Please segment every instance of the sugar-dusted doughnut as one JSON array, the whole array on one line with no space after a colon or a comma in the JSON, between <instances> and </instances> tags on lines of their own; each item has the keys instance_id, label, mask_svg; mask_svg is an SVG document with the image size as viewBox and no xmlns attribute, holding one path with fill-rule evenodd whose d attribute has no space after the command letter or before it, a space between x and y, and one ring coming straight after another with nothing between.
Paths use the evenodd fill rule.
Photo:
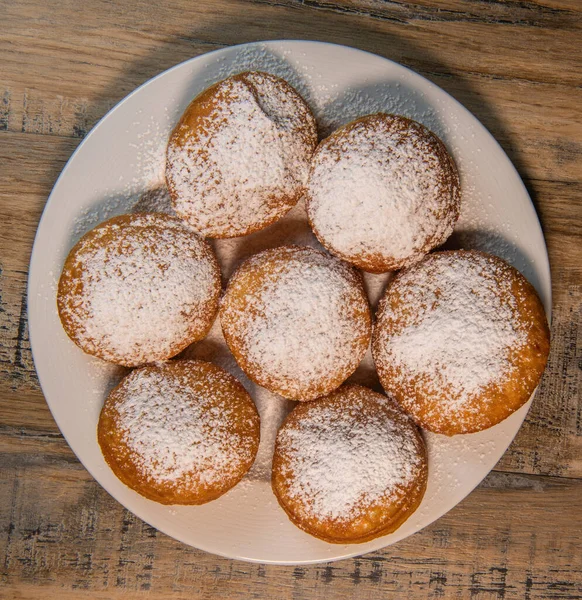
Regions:
<instances>
[{"instance_id":1,"label":"sugar-dusted doughnut","mask_svg":"<svg viewBox=\"0 0 582 600\"><path fill-rule=\"evenodd\" d=\"M541 378L549 352L549 330L543 307L532 285L514 268L498 257L480 252L460 250L430 254L419 263L400 272L390 284L379 305L372 345L372 352L382 385L424 429L448 435L477 432L497 424L527 402Z\"/></svg>"},{"instance_id":2,"label":"sugar-dusted doughnut","mask_svg":"<svg viewBox=\"0 0 582 600\"><path fill-rule=\"evenodd\" d=\"M250 468L258 451L260 422L254 403L242 385L234 377L218 366L202 361L178 360L144 367L131 371L109 395L102 409L98 425L98 441L105 459L117 477L126 485L147 498L165 504L202 504L217 498L236 485Z\"/></svg>"},{"instance_id":3,"label":"sugar-dusted doughnut","mask_svg":"<svg viewBox=\"0 0 582 600\"><path fill-rule=\"evenodd\" d=\"M438 137L421 124L400 116L379 113L358 119L342 127L321 142L313 158L306 194L308 217L315 235L330 252L366 271L379 273L399 269L420 260L426 253L440 245L449 237L458 218L460 207L460 185L455 163Z\"/></svg>"},{"instance_id":4,"label":"sugar-dusted doughnut","mask_svg":"<svg viewBox=\"0 0 582 600\"><path fill-rule=\"evenodd\" d=\"M289 399L310 400L328 393L339 386L357 368L367 349L371 333L371 317L361 275L352 267L325 253L307 247L283 246L258 253L243 263L230 279L220 307L220 318L225 340L238 363L246 374L258 384Z\"/></svg>"},{"instance_id":5,"label":"sugar-dusted doughnut","mask_svg":"<svg viewBox=\"0 0 582 600\"><path fill-rule=\"evenodd\" d=\"M138 214L114 217L90 231L71 250L65 262L58 286L57 302L60 319L67 334L84 351L107 361L126 366L136 366L173 357L191 343L205 337L217 313L221 284L219 265L209 244L189 229L181 219L161 214Z\"/></svg>"},{"instance_id":6,"label":"sugar-dusted doughnut","mask_svg":"<svg viewBox=\"0 0 582 600\"><path fill-rule=\"evenodd\" d=\"M294 524L312 535L331 543L358 543L368 541L396 530L418 507L425 492L428 471L426 450L422 436L413 422L387 397L359 385L345 385L326 397L296 406L278 432L273 461L272 486L277 499Z\"/></svg>"},{"instance_id":7,"label":"sugar-dusted doughnut","mask_svg":"<svg viewBox=\"0 0 582 600\"><path fill-rule=\"evenodd\" d=\"M316 123L309 108L299 94L283 79L264 72L244 72L214 84L191 102L170 137L167 150L166 178L175 211L205 237L225 238L245 235L265 227L280 218L297 203L304 189L311 159L317 143Z\"/></svg>"}]
</instances>

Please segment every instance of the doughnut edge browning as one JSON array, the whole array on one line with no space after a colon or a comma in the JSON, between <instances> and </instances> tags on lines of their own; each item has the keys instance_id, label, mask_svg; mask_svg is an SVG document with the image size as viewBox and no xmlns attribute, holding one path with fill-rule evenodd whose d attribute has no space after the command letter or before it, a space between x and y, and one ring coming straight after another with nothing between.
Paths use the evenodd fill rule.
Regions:
<instances>
[{"instance_id":1,"label":"doughnut edge browning","mask_svg":"<svg viewBox=\"0 0 582 600\"><path fill-rule=\"evenodd\" d=\"M234 331L238 327L230 322L235 320L230 313L237 311L229 305L235 301L230 299L235 293L234 288L241 285L241 281L248 278L252 280L259 278L253 264L257 257L271 260L277 260L282 252L294 252L308 250L322 256L328 257L327 253L308 247L293 245L286 245L264 250L250 257L241 263L230 277L224 294L221 299L219 310L219 317L224 338L229 349L238 364L248 378L258 385L289 400L305 402L314 400L332 392L342 385L347 378L355 371L365 355L371 341L373 318L371 312L362 274L354 267L348 263L343 262L339 263L362 299L362 310L358 310L356 319L362 318L366 320L366 334L358 343L360 350L359 357L352 369L345 369L346 373L338 375L324 387L320 387L314 390L311 388L299 394L294 394L284 386L274 377L261 371L261 367L247 358L238 340L239 335ZM242 299L246 295L238 293Z\"/></svg>"},{"instance_id":2,"label":"doughnut edge browning","mask_svg":"<svg viewBox=\"0 0 582 600\"><path fill-rule=\"evenodd\" d=\"M490 428L502 422L529 401L540 382L546 366L550 349L550 332L545 310L533 285L516 269L500 257L476 250L438 251L428 255L420 262L410 267L410 269L420 268L423 262L439 255L480 255L504 269L512 277L512 290L517 303L520 319L527 328L527 341L522 349L511 354L511 362L517 361L517 373L503 381L490 383L480 394L478 405L484 404L481 396L494 405L485 412L481 410L477 416L463 415L461 421L445 424L441 418L438 422L425 413L431 408L425 408L426 394L409 397L394 381L394 370L383 358L380 346L380 329L384 327L385 314L388 309L387 305L395 291L404 270L397 274L387 287L378 305L372 336L371 346L374 363L382 386L387 393L393 396L400 406L421 428L431 432L448 436L476 433ZM530 320L525 321L524 312L530 316Z\"/></svg>"},{"instance_id":3,"label":"doughnut edge browning","mask_svg":"<svg viewBox=\"0 0 582 600\"><path fill-rule=\"evenodd\" d=\"M257 74L267 77L286 90L305 110L306 116L304 126L299 134L304 138L305 144L311 146L311 157L315 151L318 143L317 124L311 109L305 100L291 84L282 78L267 72L246 70L230 76L211 85L192 99L169 136L166 152L166 165L171 163L170 153L173 146L182 147L198 127L203 131L202 121L211 115L217 103L225 101L224 94L220 95L220 86L228 81L239 81L250 87L254 95L258 95L253 82L248 81L248 74ZM166 168L165 179L174 211L202 236L215 239L226 239L246 236L261 230L283 218L299 201L304 194L306 182L293 196L281 197L275 201L272 197L269 203L279 205L278 211L270 217L243 228L202 226L196 221L193 215L180 209L178 205L179 195L171 176L171 170Z\"/></svg>"},{"instance_id":4,"label":"doughnut edge browning","mask_svg":"<svg viewBox=\"0 0 582 600\"><path fill-rule=\"evenodd\" d=\"M368 273L381 274L396 271L419 262L427 254L442 244L449 238L460 215L461 203L461 190L459 172L454 159L442 140L433 132L421 123L400 115L380 112L360 117L338 128L320 142L313 156L309 178L311 178L317 156L349 130L358 124L381 118L396 118L405 122L410 126L420 130L431 144L434 154L438 156L443 173L444 184L450 189L450 198L448 202L448 210L441 220L445 224L447 233L440 235L436 232L426 240L422 249L404 259L387 258L379 254L365 256L352 254L338 250L328 241L318 228L313 219L310 207L312 201L307 184L304 194L309 225L322 246L332 254L337 257Z\"/></svg>"},{"instance_id":5,"label":"doughnut edge browning","mask_svg":"<svg viewBox=\"0 0 582 600\"><path fill-rule=\"evenodd\" d=\"M396 403L390 403L390 399L366 387L355 384L344 384L330 394L317 400L296 405L286 418L278 431L274 450L271 483L272 490L280 506L293 524L306 533L325 542L335 544L356 544L365 543L392 533L401 527L416 510L420 505L424 497L428 482L428 452L424 438L420 429L409 416L400 409ZM387 403L383 406L390 419L396 416L414 435L416 448L421 459L420 473L411 483L407 492L401 499L400 505L387 522L362 536L354 537L335 535L329 533L334 527L332 518L325 520L326 533L320 528L310 527L309 523L299 518L287 504L280 489L285 486L287 478L281 473L283 460L280 446L279 433L286 427L292 426L299 416L303 416L315 405L321 405L326 402L336 401L341 405L344 400L343 394L354 388L364 389L373 394L385 398ZM407 504L402 503L406 499L412 500Z\"/></svg>"},{"instance_id":6,"label":"doughnut edge browning","mask_svg":"<svg viewBox=\"0 0 582 600\"><path fill-rule=\"evenodd\" d=\"M260 418L254 402L242 384L232 375L220 367L208 362L199 360L174 360L166 363L141 367L128 374L109 394L101 410L97 427L97 440L104 459L114 474L124 485L147 499L166 505L201 505L219 498L238 484L248 472L254 463L260 443ZM193 491L173 489L171 484L165 486L152 480L137 467L132 460L132 452L123 440L123 431L118 428L116 423L117 407L123 400L124 383L130 375L136 371L185 371L189 369L199 370L198 374L191 374L192 377L203 377L209 373L219 374L226 378L231 389L227 391L239 405L240 420L246 420L248 427L247 433L253 442L250 459L228 478L208 489L203 488ZM242 415L243 409L248 414Z\"/></svg>"},{"instance_id":7,"label":"doughnut edge browning","mask_svg":"<svg viewBox=\"0 0 582 600\"><path fill-rule=\"evenodd\" d=\"M149 216L158 221L158 225L174 223L184 228L184 224L179 218L157 213L132 213L113 217L101 223L83 235L68 253L59 278L56 297L57 310L62 327L70 340L85 353L111 363L129 367L138 367L153 362L166 360L175 356L191 344L201 340L208 334L218 314L221 291L221 269L217 258L208 241L192 231L200 246L204 259L209 261L213 273L214 285L213 295L204 302L203 317L199 319L200 323L192 323L187 335L173 344L171 350L163 354L153 354L146 360L136 360L129 357L122 357L107 349L101 349L95 341L86 342L80 332L76 330L71 314L75 311L76 298L83 292L80 280L82 270L78 265L80 256L88 246L108 248L108 230L113 226L124 226L131 227L138 218L145 216Z\"/></svg>"}]
</instances>

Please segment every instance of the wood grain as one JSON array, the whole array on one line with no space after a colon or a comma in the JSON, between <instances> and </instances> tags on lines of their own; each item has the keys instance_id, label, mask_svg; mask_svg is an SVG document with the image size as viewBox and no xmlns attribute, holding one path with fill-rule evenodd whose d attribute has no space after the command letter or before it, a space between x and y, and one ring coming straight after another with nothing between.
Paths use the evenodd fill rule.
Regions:
<instances>
[{"instance_id":1,"label":"wood grain","mask_svg":"<svg viewBox=\"0 0 582 600\"><path fill-rule=\"evenodd\" d=\"M240 11L240 2L217 0L184 6L184 13L156 5L135 2L134 14L108 2L93 2L90 13L69 2L57 13L41 2L32 2L35 17L22 21L17 10L8 6L6 31L0 43L0 51L5 48L3 67L10 85L0 92L4 100L6 130L82 137L107 110L138 85L179 61L233 43L269 38L293 38L319 39L351 45L357 27L359 47L404 63L427 76L466 105L491 130L523 174L531 178L578 181L582 166L582 125L574 117L582 99L576 53L569 50L578 46L580 19L578 12L571 11L551 28L515 26L502 22L499 27L470 21L424 20L404 26L389 20L371 19L364 14L338 13L330 8L317 10L293 0L284 3L245 3L245 11ZM72 32L69 20L82 17L83 29ZM565 18L570 26L555 31ZM504 47L504 60L498 60L499 47ZM535 65L535 76L522 71ZM118 23L117 27L103 28L103 23ZM246 37L232 38L241 29ZM411 12L413 5L397 4ZM542 69L538 59L542 58L548 64ZM502 102L504 111L497 111L497 102ZM507 60L516 61L519 66L512 67ZM394 3L379 3L386 9ZM519 14L518 3L510 3ZM314 14L321 19L307 18Z\"/></svg>"},{"instance_id":2,"label":"wood grain","mask_svg":"<svg viewBox=\"0 0 582 600\"><path fill-rule=\"evenodd\" d=\"M279 599L378 598L380 594L411 598L579 598L582 535L579 528L571 527L582 509L582 481L495 473L491 474L473 494L438 522L399 544L360 558L334 564L294 567L252 565L216 557L180 544L137 519L108 496L79 465L64 443L30 440L24 457L18 441L10 454L10 443L1 447L7 465L0 483L0 518L11 525L0 539L0 547L5 554L4 592L14 598L35 598L41 584L45 590L56 588L60 598L133 598L144 592L169 598L275 598Z\"/></svg>"},{"instance_id":3,"label":"wood grain","mask_svg":"<svg viewBox=\"0 0 582 600\"><path fill-rule=\"evenodd\" d=\"M582 119L581 54L582 6L577 0L418 0L414 3L377 0L168 0L164 2L94 0L89 4L74 1L0 0L2 31L0 38L0 562L0 598L143 598L279 598L284 599L355 598L582 598L581 515L582 503L582 332ZM456 508L427 529L384 551L333 564L299 567L252 565L220 558L189 548L157 532L117 504L93 481L64 442L42 396L32 362L26 316L26 279L33 238L46 198L69 156L89 130L113 105L145 80L187 58L235 43L276 38L315 39L356 46L411 66L455 96L487 126L519 169L538 211L550 254L553 284L552 350L548 367L527 420L507 453L482 485Z\"/></svg>"}]
</instances>

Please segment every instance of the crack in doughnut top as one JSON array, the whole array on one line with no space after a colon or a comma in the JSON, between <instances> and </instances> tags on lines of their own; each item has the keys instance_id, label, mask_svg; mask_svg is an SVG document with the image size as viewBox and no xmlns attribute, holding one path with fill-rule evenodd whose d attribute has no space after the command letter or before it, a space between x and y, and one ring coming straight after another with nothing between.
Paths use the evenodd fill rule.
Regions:
<instances>
[{"instance_id":1,"label":"crack in doughnut top","mask_svg":"<svg viewBox=\"0 0 582 600\"><path fill-rule=\"evenodd\" d=\"M313 158L306 194L309 221L318 239L329 251L368 272L384 272L398 269L418 261L427 253L444 242L452 232L460 212L460 185L456 167L442 142L429 130L417 122L398 116L379 113L361 118L340 128L321 142Z\"/></svg>"},{"instance_id":2,"label":"crack in doughnut top","mask_svg":"<svg viewBox=\"0 0 582 600\"><path fill-rule=\"evenodd\" d=\"M400 272L390 284L379 305L372 345L372 352L382 385L421 426L434 432L450 435L479 431L497 424L527 402L541 378L549 351L549 331L543 307L534 289L520 273L500 258L477 251L452 251L431 254L418 264Z\"/></svg>"},{"instance_id":3,"label":"crack in doughnut top","mask_svg":"<svg viewBox=\"0 0 582 600\"><path fill-rule=\"evenodd\" d=\"M310 534L330 542L341 543L363 542L394 531L416 510L424 494L427 478L427 457L423 439L413 422L387 397L359 385L346 385L328 396L313 402L298 405L287 418L277 436L273 466L273 489L281 505L294 523Z\"/></svg>"},{"instance_id":4,"label":"crack in doughnut top","mask_svg":"<svg viewBox=\"0 0 582 600\"><path fill-rule=\"evenodd\" d=\"M193 228L204 236L217 238L241 236L265 227L281 217L296 204L302 194L308 173L310 161L317 143L316 124L309 108L299 94L285 81L268 73L245 72L215 84L193 100L172 133L168 144L166 178L176 212L190 223Z\"/></svg>"},{"instance_id":5,"label":"crack in doughnut top","mask_svg":"<svg viewBox=\"0 0 582 600\"><path fill-rule=\"evenodd\" d=\"M365 354L371 335L371 317L361 275L350 266L326 254L307 247L288 246L262 251L244 262L231 278L221 304L220 317L225 340L243 371L256 383L289 399L310 400L330 392L341 384L355 370Z\"/></svg>"},{"instance_id":6,"label":"crack in doughnut top","mask_svg":"<svg viewBox=\"0 0 582 600\"><path fill-rule=\"evenodd\" d=\"M127 366L133 366L169 358L206 335L217 313L221 282L218 263L208 243L191 231L181 219L159 214L134 214L115 217L103 223L85 235L71 251L65 262L58 288L58 310L64 329L72 340L86 352L108 361Z\"/></svg>"},{"instance_id":7,"label":"crack in doughnut top","mask_svg":"<svg viewBox=\"0 0 582 600\"><path fill-rule=\"evenodd\" d=\"M231 375L219 367L202 361L183 360L148 366L132 371L110 394L102 410L98 427L98 439L106 461L121 481L145 497L166 504L201 504L217 498L235 485L251 467L259 446L259 416L252 400L242 385Z\"/></svg>"}]
</instances>

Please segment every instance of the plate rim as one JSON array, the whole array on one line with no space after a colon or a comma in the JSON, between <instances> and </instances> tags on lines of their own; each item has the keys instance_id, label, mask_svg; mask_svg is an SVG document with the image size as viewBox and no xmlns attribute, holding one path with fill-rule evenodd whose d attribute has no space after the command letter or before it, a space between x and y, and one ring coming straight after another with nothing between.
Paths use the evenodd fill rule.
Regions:
<instances>
[{"instance_id":1,"label":"plate rim","mask_svg":"<svg viewBox=\"0 0 582 600\"><path fill-rule=\"evenodd\" d=\"M538 211L517 169L498 141L476 116L452 95L423 75L406 66L391 59L353 46L316 40L288 39L272 39L225 46L198 55L177 63L145 81L113 105L99 120L82 140L66 162L54 183L47 199L37 226L30 256L26 289L27 297L26 301L29 338L34 366L45 401L60 432L77 459L100 486L124 508L157 530L182 543L205 552L232 560L262 564L270 564L287 566L328 563L355 557L372 552L378 552L419 532L447 514L476 489L479 485L494 469L495 465L453 506L444 513L431 520L421 528L402 539L387 543L374 550L359 551L359 544L346 545L354 550L338 556L298 561L267 560L241 556L234 557L228 553L206 548L204 543L195 545L174 533L167 533L164 526L153 525L141 515L141 509L130 508L122 502L95 476L94 469L89 467L76 453L62 429L45 391L45 385L38 369L35 349L37 334L43 328L35 326L30 319L32 298L31 289L35 281L37 257L39 253L38 234L43 225L51 200L61 181L66 175L70 165L85 144L96 132L107 118L123 104L153 82L186 65L211 56L236 50L279 44L286 45L318 45L330 48L339 48L370 56L390 63L392 67L405 70L409 74L444 93L458 110L470 116L474 123L505 158L525 196L530 202L543 243L544 264L536 267L543 276L541 283L547 278L548 290L543 290L548 299L544 306L548 322L551 326L553 302L551 271L548 250ZM537 387L528 401L527 408L513 435L502 452L501 457L505 454L521 428L537 392Z\"/></svg>"}]
</instances>

